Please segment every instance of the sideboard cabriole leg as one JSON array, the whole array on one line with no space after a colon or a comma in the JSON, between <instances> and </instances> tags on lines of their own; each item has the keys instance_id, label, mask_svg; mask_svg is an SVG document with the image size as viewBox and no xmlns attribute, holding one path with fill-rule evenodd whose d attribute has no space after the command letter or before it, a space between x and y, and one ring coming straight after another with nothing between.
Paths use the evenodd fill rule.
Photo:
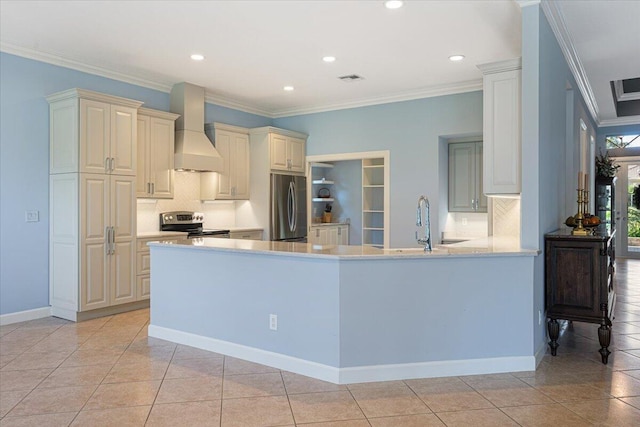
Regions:
<instances>
[{"instance_id":1,"label":"sideboard cabriole leg","mask_svg":"<svg viewBox=\"0 0 640 427\"><path fill-rule=\"evenodd\" d=\"M549 344L551 351L552 356L556 356L558 346L560 345L557 342L559 335L559 325L556 319L548 319L548 332L550 340Z\"/></svg>"},{"instance_id":2,"label":"sideboard cabriole leg","mask_svg":"<svg viewBox=\"0 0 640 427\"><path fill-rule=\"evenodd\" d=\"M601 355L603 364L608 364L608 357L610 353L608 349L611 339L611 327L603 323L598 329L598 336L601 347L599 351Z\"/></svg>"}]
</instances>

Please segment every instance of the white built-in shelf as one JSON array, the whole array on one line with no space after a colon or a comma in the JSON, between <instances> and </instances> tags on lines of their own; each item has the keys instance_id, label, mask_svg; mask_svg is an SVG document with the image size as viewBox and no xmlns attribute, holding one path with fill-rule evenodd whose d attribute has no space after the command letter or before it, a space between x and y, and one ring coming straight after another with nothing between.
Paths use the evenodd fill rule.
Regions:
<instances>
[{"instance_id":1,"label":"white built-in shelf","mask_svg":"<svg viewBox=\"0 0 640 427\"><path fill-rule=\"evenodd\" d=\"M312 201L315 202L333 202L334 200L334 198L313 198Z\"/></svg>"},{"instance_id":2,"label":"white built-in shelf","mask_svg":"<svg viewBox=\"0 0 640 427\"><path fill-rule=\"evenodd\" d=\"M328 168L333 168L334 166L333 164L327 163L316 162L312 162L310 165L311 167Z\"/></svg>"},{"instance_id":3,"label":"white built-in shelf","mask_svg":"<svg viewBox=\"0 0 640 427\"><path fill-rule=\"evenodd\" d=\"M313 179L312 184L325 184L330 185L335 183L334 181L330 180L314 180Z\"/></svg>"},{"instance_id":4,"label":"white built-in shelf","mask_svg":"<svg viewBox=\"0 0 640 427\"><path fill-rule=\"evenodd\" d=\"M384 165L363 165L362 168L365 169L371 169L380 168L384 168Z\"/></svg>"},{"instance_id":5,"label":"white built-in shelf","mask_svg":"<svg viewBox=\"0 0 640 427\"><path fill-rule=\"evenodd\" d=\"M384 213L384 210L378 210L366 209L362 211L365 213Z\"/></svg>"},{"instance_id":6,"label":"white built-in shelf","mask_svg":"<svg viewBox=\"0 0 640 427\"><path fill-rule=\"evenodd\" d=\"M384 188L384 185L363 185L364 188Z\"/></svg>"},{"instance_id":7,"label":"white built-in shelf","mask_svg":"<svg viewBox=\"0 0 640 427\"><path fill-rule=\"evenodd\" d=\"M363 230L381 231L384 231L384 228L382 227L363 227Z\"/></svg>"}]
</instances>

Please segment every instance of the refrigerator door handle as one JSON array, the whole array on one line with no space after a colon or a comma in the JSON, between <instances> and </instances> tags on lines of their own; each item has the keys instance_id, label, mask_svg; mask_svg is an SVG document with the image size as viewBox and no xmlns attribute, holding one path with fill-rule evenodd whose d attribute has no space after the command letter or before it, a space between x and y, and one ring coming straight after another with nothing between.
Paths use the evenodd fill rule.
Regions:
<instances>
[{"instance_id":1,"label":"refrigerator door handle","mask_svg":"<svg viewBox=\"0 0 640 427\"><path fill-rule=\"evenodd\" d=\"M293 186L293 182L290 182L289 185L287 199L287 206L288 222L289 230L293 232L293 218L292 220L293 212L293 201L294 203L293 196L292 188Z\"/></svg>"},{"instance_id":2,"label":"refrigerator door handle","mask_svg":"<svg viewBox=\"0 0 640 427\"><path fill-rule=\"evenodd\" d=\"M297 205L296 190L295 183L293 180L290 185L290 190L292 197L292 224L290 230L294 233L297 228L297 218L298 212Z\"/></svg>"}]
</instances>

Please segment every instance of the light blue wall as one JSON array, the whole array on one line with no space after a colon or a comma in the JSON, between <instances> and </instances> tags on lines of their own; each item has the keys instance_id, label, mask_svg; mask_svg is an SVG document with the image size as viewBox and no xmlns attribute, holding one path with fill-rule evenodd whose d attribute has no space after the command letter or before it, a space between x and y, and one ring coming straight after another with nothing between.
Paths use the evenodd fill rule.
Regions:
<instances>
[{"instance_id":1,"label":"light blue wall","mask_svg":"<svg viewBox=\"0 0 640 427\"><path fill-rule=\"evenodd\" d=\"M48 215L49 125L47 95L60 91L76 87L143 101L145 107L168 111L170 94L3 53L0 55L0 315L48 306ZM205 113L207 122L218 121L240 126L251 127L271 125L271 119L241 112L218 106L208 105ZM38 210L41 222L25 223L25 210Z\"/></svg>"},{"instance_id":2,"label":"light blue wall","mask_svg":"<svg viewBox=\"0 0 640 427\"><path fill-rule=\"evenodd\" d=\"M522 222L523 226L522 237L524 246L544 250L544 234L559 228L566 213L567 200L575 200L575 191L567 191L577 185L578 166L574 155L580 136L579 128L580 118L586 123L589 133L595 135L596 127L577 88L571 97L567 97L567 87L578 88L557 41L545 16L537 4L523 8L523 94L522 103L523 113ZM538 324L538 310L544 312L544 252L534 260L534 287L532 321L534 328L534 351L545 345L545 323ZM571 207L577 211L577 207L569 203ZM571 104L567 107L567 98Z\"/></svg>"},{"instance_id":3,"label":"light blue wall","mask_svg":"<svg viewBox=\"0 0 640 427\"><path fill-rule=\"evenodd\" d=\"M439 137L458 137L482 134L482 92L471 92L388 104L274 119L274 126L308 133L307 155L314 155L384 150L390 150L390 247L415 246L415 208L418 197L422 194L429 196L432 206L438 207L440 201L439 182ZM440 224L437 209L432 209L432 231L440 240L440 234L435 225Z\"/></svg>"}]
</instances>

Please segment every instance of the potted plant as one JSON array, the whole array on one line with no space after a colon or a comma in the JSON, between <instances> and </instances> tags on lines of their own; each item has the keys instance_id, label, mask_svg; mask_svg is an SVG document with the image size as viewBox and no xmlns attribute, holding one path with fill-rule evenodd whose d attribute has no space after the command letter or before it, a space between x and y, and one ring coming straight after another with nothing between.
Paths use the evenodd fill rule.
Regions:
<instances>
[{"instance_id":1,"label":"potted plant","mask_svg":"<svg viewBox=\"0 0 640 427\"><path fill-rule=\"evenodd\" d=\"M601 151L600 154L595 157L596 175L600 177L614 177L617 171L620 167L620 165L615 164L615 162L606 152L603 155Z\"/></svg>"}]
</instances>

